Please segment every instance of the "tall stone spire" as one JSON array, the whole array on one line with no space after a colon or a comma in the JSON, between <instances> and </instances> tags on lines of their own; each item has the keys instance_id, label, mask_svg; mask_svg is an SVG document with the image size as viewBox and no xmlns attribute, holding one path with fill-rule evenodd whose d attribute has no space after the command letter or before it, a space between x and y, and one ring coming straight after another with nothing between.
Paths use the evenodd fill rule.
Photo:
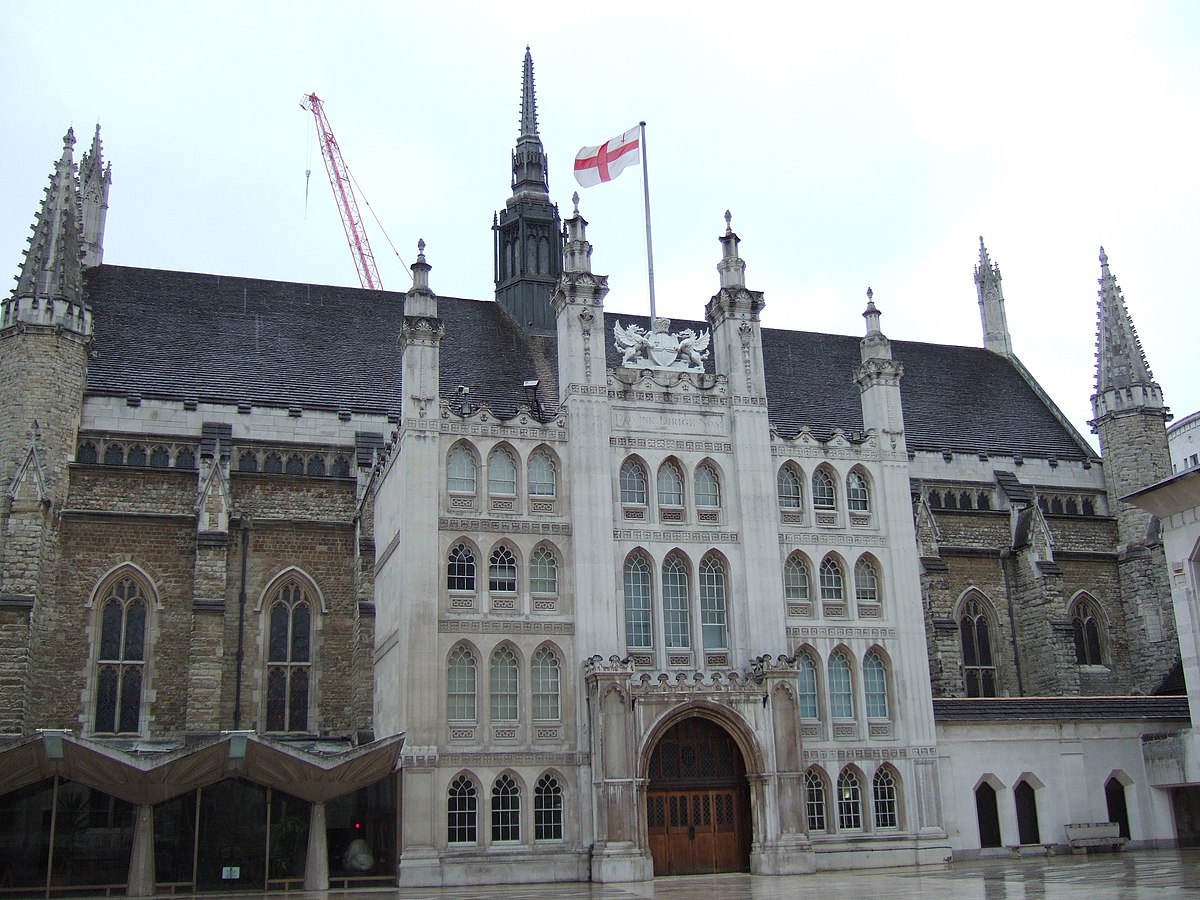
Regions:
<instances>
[{"instance_id":1,"label":"tall stone spire","mask_svg":"<svg viewBox=\"0 0 1200 900\"><path fill-rule=\"evenodd\" d=\"M563 243L562 226L557 207L551 203L548 191L547 158L538 133L536 100L532 56L527 46L523 64L522 91L518 138L512 157L512 192L504 208L494 218L493 229L495 237L494 269L497 301L511 313L521 327L536 333L552 333L556 327L555 315L550 305L550 298L562 269Z\"/></svg>"},{"instance_id":2,"label":"tall stone spire","mask_svg":"<svg viewBox=\"0 0 1200 900\"><path fill-rule=\"evenodd\" d=\"M1013 356L1011 341L1007 326L999 267L990 261L984 241L981 235L980 240L980 260L974 272L981 318L985 348L1002 355Z\"/></svg>"},{"instance_id":3,"label":"tall stone spire","mask_svg":"<svg viewBox=\"0 0 1200 900\"><path fill-rule=\"evenodd\" d=\"M112 180L111 162L105 167L102 159L99 123L97 124L90 150L84 153L80 163L79 184L81 203L81 220L84 258L83 263L85 268L102 264L103 254L103 237L108 204L108 195Z\"/></svg>"},{"instance_id":4,"label":"tall stone spire","mask_svg":"<svg viewBox=\"0 0 1200 900\"><path fill-rule=\"evenodd\" d=\"M0 328L21 321L34 324L60 324L69 329L85 333L90 332L90 313L87 309L83 289L83 255L79 197L73 160L74 132L70 128L64 138L63 151L56 165L36 220L14 292L4 303L0 318Z\"/></svg>"},{"instance_id":5,"label":"tall stone spire","mask_svg":"<svg viewBox=\"0 0 1200 900\"><path fill-rule=\"evenodd\" d=\"M1134 409L1165 410L1161 388L1154 380L1119 287L1109 268L1107 255L1102 247L1100 251L1101 274L1098 306L1096 386L1092 401L1094 416L1099 420L1103 415Z\"/></svg>"}]
</instances>

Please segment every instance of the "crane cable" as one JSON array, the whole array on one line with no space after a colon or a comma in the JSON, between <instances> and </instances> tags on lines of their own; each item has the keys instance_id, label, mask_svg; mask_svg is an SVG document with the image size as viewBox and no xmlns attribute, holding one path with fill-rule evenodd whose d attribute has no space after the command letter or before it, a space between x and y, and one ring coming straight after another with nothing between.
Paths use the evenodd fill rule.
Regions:
<instances>
[{"instance_id":1,"label":"crane cable","mask_svg":"<svg viewBox=\"0 0 1200 900\"><path fill-rule=\"evenodd\" d=\"M413 278L411 270L400 255L398 251L383 225L366 195L347 164L346 163L345 168L358 193L369 210L392 250L394 255L408 273L411 281Z\"/></svg>"}]
</instances>

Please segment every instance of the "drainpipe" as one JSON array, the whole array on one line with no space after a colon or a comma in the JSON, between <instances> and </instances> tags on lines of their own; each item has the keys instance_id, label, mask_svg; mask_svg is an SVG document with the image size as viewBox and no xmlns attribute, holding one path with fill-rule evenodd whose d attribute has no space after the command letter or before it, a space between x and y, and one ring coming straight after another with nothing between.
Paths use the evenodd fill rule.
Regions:
<instances>
[{"instance_id":1,"label":"drainpipe","mask_svg":"<svg viewBox=\"0 0 1200 900\"><path fill-rule=\"evenodd\" d=\"M1020 652L1015 621L1015 611L1014 600L1008 570L1008 564L1012 554L1011 549L1006 549L1001 553L1000 560L1004 582L1009 620L1015 672L1019 696L1024 696L1024 692L1020 658Z\"/></svg>"},{"instance_id":2,"label":"drainpipe","mask_svg":"<svg viewBox=\"0 0 1200 900\"><path fill-rule=\"evenodd\" d=\"M236 655L235 698L233 717L233 731L241 731L241 704L244 652L245 610L247 596L246 592L249 542L250 536L248 519L243 516L241 532L241 580L239 596L237 649Z\"/></svg>"}]
</instances>

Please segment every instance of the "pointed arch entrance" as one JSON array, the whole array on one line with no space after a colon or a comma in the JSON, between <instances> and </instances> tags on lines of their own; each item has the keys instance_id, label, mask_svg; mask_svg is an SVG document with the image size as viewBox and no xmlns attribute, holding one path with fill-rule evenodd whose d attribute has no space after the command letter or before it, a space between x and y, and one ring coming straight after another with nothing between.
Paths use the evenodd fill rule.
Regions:
<instances>
[{"instance_id":1,"label":"pointed arch entrance","mask_svg":"<svg viewBox=\"0 0 1200 900\"><path fill-rule=\"evenodd\" d=\"M732 735L716 722L694 715L674 725L656 742L649 761L646 800L648 836L655 876L748 871L752 829L749 788L744 757Z\"/></svg>"}]
</instances>

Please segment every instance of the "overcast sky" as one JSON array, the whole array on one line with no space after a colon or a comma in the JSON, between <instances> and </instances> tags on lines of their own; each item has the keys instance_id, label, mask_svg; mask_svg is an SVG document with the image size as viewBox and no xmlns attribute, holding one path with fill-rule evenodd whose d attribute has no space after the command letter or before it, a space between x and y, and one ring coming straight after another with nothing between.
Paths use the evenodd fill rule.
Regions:
<instances>
[{"instance_id":1,"label":"overcast sky","mask_svg":"<svg viewBox=\"0 0 1200 900\"><path fill-rule=\"evenodd\" d=\"M717 287L718 236L731 209L751 288L765 291L767 326L860 334L867 286L872 286L889 337L979 346L981 335L973 275L980 234L1001 269L1014 350L1081 432L1089 437L1099 246L1105 245L1157 379L1178 419L1200 408L1200 380L1195 371L1200 119L1200 3L592 3L150 3L0 0L0 80L6 96L0 166L6 185L0 210L0 259L13 275L67 125L75 125L80 157L98 120L114 175L104 249L108 263L344 285L358 284L302 93L318 93L361 192L408 263L424 237L435 292L484 300L493 294L491 217L508 195L525 45L533 48L541 134L549 156L551 196L569 213L574 152L646 120L659 314L696 319ZM581 191L596 271L610 276L609 310L647 312L641 175L630 168L615 182ZM364 207L384 286L405 291L409 275Z\"/></svg>"}]
</instances>

